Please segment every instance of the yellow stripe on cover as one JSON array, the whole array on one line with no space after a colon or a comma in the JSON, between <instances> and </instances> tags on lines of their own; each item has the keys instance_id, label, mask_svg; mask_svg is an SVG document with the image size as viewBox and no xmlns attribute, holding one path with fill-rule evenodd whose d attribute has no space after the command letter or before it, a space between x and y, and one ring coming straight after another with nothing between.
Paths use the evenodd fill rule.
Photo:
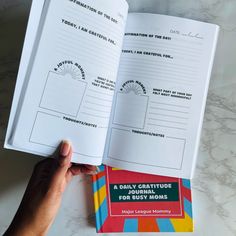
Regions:
<instances>
[{"instance_id":1,"label":"yellow stripe on cover","mask_svg":"<svg viewBox=\"0 0 236 236\"><path fill-rule=\"evenodd\" d=\"M192 232L193 230L193 222L191 217L185 212L185 218L183 219L170 219L171 222L175 230L175 232Z\"/></svg>"},{"instance_id":2,"label":"yellow stripe on cover","mask_svg":"<svg viewBox=\"0 0 236 236\"><path fill-rule=\"evenodd\" d=\"M112 167L112 170L114 171L118 170L122 170L121 169Z\"/></svg>"},{"instance_id":3,"label":"yellow stripe on cover","mask_svg":"<svg viewBox=\"0 0 236 236\"><path fill-rule=\"evenodd\" d=\"M99 190L94 193L94 197L95 211L96 212L100 206L100 205L104 200L106 196L106 186L104 186L106 185L102 186Z\"/></svg>"}]
</instances>

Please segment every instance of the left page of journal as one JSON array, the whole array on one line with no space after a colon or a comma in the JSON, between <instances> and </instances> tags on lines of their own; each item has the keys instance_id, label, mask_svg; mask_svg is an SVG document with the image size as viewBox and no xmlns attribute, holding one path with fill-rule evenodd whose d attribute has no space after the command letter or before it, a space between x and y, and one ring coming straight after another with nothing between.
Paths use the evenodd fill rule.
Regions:
<instances>
[{"instance_id":1,"label":"left page of journal","mask_svg":"<svg viewBox=\"0 0 236 236\"><path fill-rule=\"evenodd\" d=\"M44 3L37 34L19 99L11 130L7 142L16 149L45 156L52 154L61 140L66 139L72 142L74 148L72 161L82 163L97 164L101 163L104 149L113 95L121 50L124 31L128 8L126 1L122 0L112 3L107 0L100 0L95 2L90 0L82 1L62 0L64 1L49 0Z\"/></svg>"}]
</instances>

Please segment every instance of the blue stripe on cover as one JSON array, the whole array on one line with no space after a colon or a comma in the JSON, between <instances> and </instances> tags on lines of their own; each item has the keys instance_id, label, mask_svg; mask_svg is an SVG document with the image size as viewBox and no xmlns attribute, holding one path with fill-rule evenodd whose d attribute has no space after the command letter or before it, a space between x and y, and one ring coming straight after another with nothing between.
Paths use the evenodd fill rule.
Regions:
<instances>
[{"instance_id":1,"label":"blue stripe on cover","mask_svg":"<svg viewBox=\"0 0 236 236\"><path fill-rule=\"evenodd\" d=\"M99 189L105 185L105 176L102 176L102 177L98 179L98 180L93 183L94 189L93 187L94 193L99 190Z\"/></svg>"},{"instance_id":2,"label":"blue stripe on cover","mask_svg":"<svg viewBox=\"0 0 236 236\"><path fill-rule=\"evenodd\" d=\"M124 226L124 230L122 231L127 232L138 232L138 219L133 219L133 218L131 219L125 219Z\"/></svg>"},{"instance_id":3,"label":"blue stripe on cover","mask_svg":"<svg viewBox=\"0 0 236 236\"><path fill-rule=\"evenodd\" d=\"M96 218L96 222L97 230L98 232L102 226L103 225L105 221L108 216L107 201L106 197L103 202L100 206L95 214Z\"/></svg>"},{"instance_id":4,"label":"blue stripe on cover","mask_svg":"<svg viewBox=\"0 0 236 236\"><path fill-rule=\"evenodd\" d=\"M192 219L192 211L191 202L189 201L185 198L184 199L184 210Z\"/></svg>"},{"instance_id":5,"label":"blue stripe on cover","mask_svg":"<svg viewBox=\"0 0 236 236\"><path fill-rule=\"evenodd\" d=\"M105 170L105 166L103 165L102 165L98 166L98 167L100 171L98 172L101 172Z\"/></svg>"},{"instance_id":6,"label":"blue stripe on cover","mask_svg":"<svg viewBox=\"0 0 236 236\"><path fill-rule=\"evenodd\" d=\"M190 180L188 179L182 179L183 186L188 189L190 189Z\"/></svg>"},{"instance_id":7,"label":"blue stripe on cover","mask_svg":"<svg viewBox=\"0 0 236 236\"><path fill-rule=\"evenodd\" d=\"M158 218L160 219L156 219L157 225L158 223L158 227L160 231L161 232L175 232L174 228L170 220L166 218Z\"/></svg>"}]
</instances>

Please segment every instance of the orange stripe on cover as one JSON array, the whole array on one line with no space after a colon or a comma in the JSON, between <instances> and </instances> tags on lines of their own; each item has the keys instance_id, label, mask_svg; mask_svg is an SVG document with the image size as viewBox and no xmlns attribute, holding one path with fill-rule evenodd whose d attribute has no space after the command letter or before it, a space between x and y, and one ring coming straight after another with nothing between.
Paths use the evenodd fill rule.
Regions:
<instances>
[{"instance_id":1,"label":"orange stripe on cover","mask_svg":"<svg viewBox=\"0 0 236 236\"><path fill-rule=\"evenodd\" d=\"M145 217L140 217L142 218L138 218L138 232L160 232L160 231L156 222L156 219L155 218Z\"/></svg>"},{"instance_id":2,"label":"orange stripe on cover","mask_svg":"<svg viewBox=\"0 0 236 236\"><path fill-rule=\"evenodd\" d=\"M100 172L97 174L92 176L92 180L93 182L97 181L97 180L105 175L105 172L103 171L101 172Z\"/></svg>"}]
</instances>

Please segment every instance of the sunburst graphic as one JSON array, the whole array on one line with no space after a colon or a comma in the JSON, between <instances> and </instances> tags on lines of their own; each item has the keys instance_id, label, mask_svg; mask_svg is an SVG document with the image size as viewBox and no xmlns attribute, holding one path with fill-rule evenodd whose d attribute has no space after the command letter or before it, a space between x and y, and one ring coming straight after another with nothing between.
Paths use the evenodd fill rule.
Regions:
<instances>
[{"instance_id":1,"label":"sunburst graphic","mask_svg":"<svg viewBox=\"0 0 236 236\"><path fill-rule=\"evenodd\" d=\"M141 82L132 80L131 80L124 82L120 90L121 92L126 93L134 93L136 95L142 95L146 94L146 90L144 86Z\"/></svg>"},{"instance_id":2,"label":"sunburst graphic","mask_svg":"<svg viewBox=\"0 0 236 236\"><path fill-rule=\"evenodd\" d=\"M55 70L53 71L57 72L57 73L69 78L69 77L76 80L82 79L86 79L84 77L84 72L81 66L76 63L71 62L70 64L62 64L53 69Z\"/></svg>"}]
</instances>

